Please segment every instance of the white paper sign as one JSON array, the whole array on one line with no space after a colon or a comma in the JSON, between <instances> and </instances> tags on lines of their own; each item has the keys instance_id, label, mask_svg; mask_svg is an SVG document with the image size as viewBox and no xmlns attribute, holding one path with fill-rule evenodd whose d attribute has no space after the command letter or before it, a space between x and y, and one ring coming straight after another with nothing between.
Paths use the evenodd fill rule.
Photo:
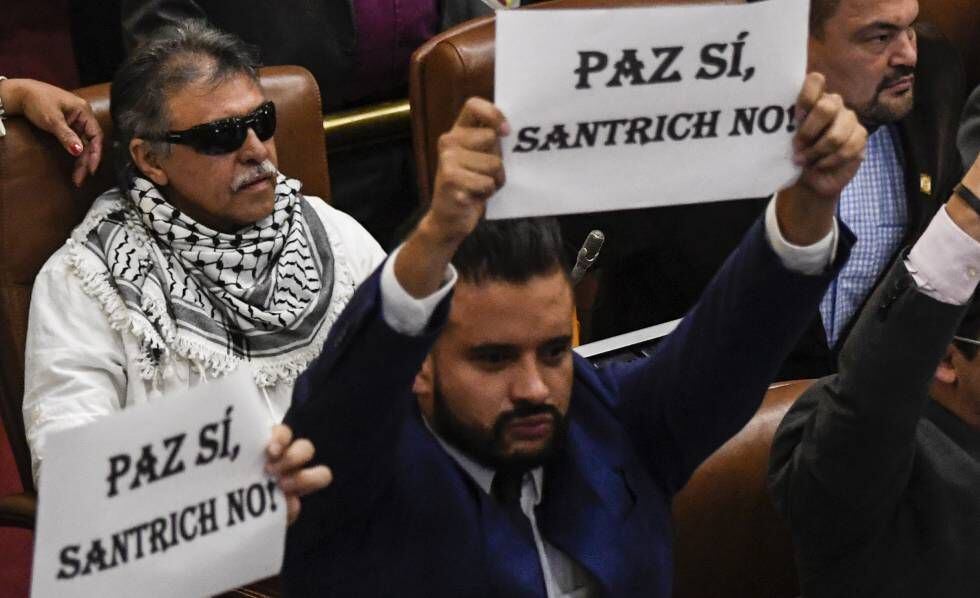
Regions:
<instances>
[{"instance_id":1,"label":"white paper sign","mask_svg":"<svg viewBox=\"0 0 980 598\"><path fill-rule=\"evenodd\" d=\"M272 431L264 404L250 375L242 368L235 374L145 406L136 407L86 426L51 435L41 472L32 586L32 597L149 596L204 596L277 574L283 559L286 512L284 497L273 480L264 474L265 448Z\"/></svg>"},{"instance_id":2,"label":"white paper sign","mask_svg":"<svg viewBox=\"0 0 980 598\"><path fill-rule=\"evenodd\" d=\"M507 183L488 203L487 218L503 218L637 208L763 196L791 183L800 173L792 163L793 107L805 76L809 1L782 0L741 5L698 5L620 9L500 11L496 16L495 101L508 119L513 132L502 143Z\"/></svg>"}]
</instances>

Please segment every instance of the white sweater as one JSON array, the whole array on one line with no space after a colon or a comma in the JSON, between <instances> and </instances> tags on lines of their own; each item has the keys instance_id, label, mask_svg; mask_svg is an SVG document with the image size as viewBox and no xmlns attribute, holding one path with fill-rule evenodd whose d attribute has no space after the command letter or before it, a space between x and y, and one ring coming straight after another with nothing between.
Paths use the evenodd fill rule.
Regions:
<instances>
[{"instance_id":1,"label":"white sweater","mask_svg":"<svg viewBox=\"0 0 980 598\"><path fill-rule=\"evenodd\" d=\"M44 453L46 435L54 431L85 424L125 408L146 403L193 386L207 379L205 368L183 358L171 360L159 380L144 380L136 361L140 353L137 339L129 330L114 330L97 300L84 292L81 280L71 271L67 246L62 246L44 265L34 282L26 342L25 371L24 421L36 479ZM385 258L384 251L368 232L350 216L329 206L319 198L307 197L324 224L334 258L334 286L325 328L329 328L340 314L356 288ZM270 425L281 421L291 401L293 382L259 388L269 415ZM92 262L102 264L93 254Z\"/></svg>"}]
</instances>

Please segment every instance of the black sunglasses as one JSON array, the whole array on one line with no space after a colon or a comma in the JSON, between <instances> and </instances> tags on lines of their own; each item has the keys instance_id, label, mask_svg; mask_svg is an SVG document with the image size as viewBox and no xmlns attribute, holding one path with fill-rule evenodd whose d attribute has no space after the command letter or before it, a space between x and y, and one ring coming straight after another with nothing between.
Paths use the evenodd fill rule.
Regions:
<instances>
[{"instance_id":1,"label":"black sunglasses","mask_svg":"<svg viewBox=\"0 0 980 598\"><path fill-rule=\"evenodd\" d=\"M275 103L268 101L249 114L239 117L231 117L195 126L182 131L171 131L156 141L187 145L200 153L210 155L219 155L236 151L245 143L249 129L254 130L259 140L265 141L273 136L277 124Z\"/></svg>"}]
</instances>

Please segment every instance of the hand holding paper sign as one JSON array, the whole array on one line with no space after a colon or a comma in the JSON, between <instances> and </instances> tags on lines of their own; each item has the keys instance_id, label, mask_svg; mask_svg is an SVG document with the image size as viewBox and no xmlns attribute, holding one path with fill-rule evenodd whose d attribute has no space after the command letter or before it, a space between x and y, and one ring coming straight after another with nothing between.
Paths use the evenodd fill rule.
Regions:
<instances>
[{"instance_id":1,"label":"hand holding paper sign","mask_svg":"<svg viewBox=\"0 0 980 598\"><path fill-rule=\"evenodd\" d=\"M510 11L496 16L494 101L508 117L515 133L503 146L508 183L488 204L486 214L489 219L605 211L760 197L786 185L800 174L792 159L791 139L795 132L792 108L806 72L808 0L772 2L549 11Z\"/></svg>"},{"instance_id":2,"label":"hand holding paper sign","mask_svg":"<svg viewBox=\"0 0 980 598\"><path fill-rule=\"evenodd\" d=\"M428 217L452 241L460 241L472 231L483 214L485 202L504 182L503 166L500 156L499 138L510 131L504 116L496 106L484 99L473 97L466 101L452 129L439 138L439 163L436 175L434 197Z\"/></svg>"},{"instance_id":3,"label":"hand holding paper sign","mask_svg":"<svg viewBox=\"0 0 980 598\"><path fill-rule=\"evenodd\" d=\"M834 200L843 188L856 174L864 155L867 133L852 110L845 108L841 95L825 92L823 75L819 73L809 73L798 99L797 108L804 116L794 140L795 162L804 168L799 182L817 194Z\"/></svg>"},{"instance_id":4,"label":"hand holding paper sign","mask_svg":"<svg viewBox=\"0 0 980 598\"><path fill-rule=\"evenodd\" d=\"M295 516L297 497L328 484L329 474L325 467L303 468L314 454L307 440L294 442L288 429L277 426L270 431L268 415L250 372L243 368L232 374L152 404L129 409L86 426L67 429L49 436L49 451L40 482L32 593L37 596L99 596L130 595L136 587L140 596L209 595L277 573L280 569L287 516Z\"/></svg>"},{"instance_id":5,"label":"hand holding paper sign","mask_svg":"<svg viewBox=\"0 0 980 598\"><path fill-rule=\"evenodd\" d=\"M308 439L293 440L292 431L288 426L280 424L273 427L272 436L267 445L266 452L267 457L266 472L276 477L280 488L286 497L288 523L292 524L300 513L300 497L325 488L332 480L332 473L329 468L323 465L304 467L314 456L314 447Z\"/></svg>"},{"instance_id":6,"label":"hand holding paper sign","mask_svg":"<svg viewBox=\"0 0 980 598\"><path fill-rule=\"evenodd\" d=\"M428 210L399 253L395 265L396 276L405 290L415 297L422 297L430 294L441 286L445 269L459 245L472 231L484 215L487 199L504 184L503 164L501 159L500 138L509 134L510 127L501 111L487 100L471 97L465 103L452 129L439 138L439 158L432 200Z\"/></svg>"},{"instance_id":7,"label":"hand holding paper sign","mask_svg":"<svg viewBox=\"0 0 980 598\"><path fill-rule=\"evenodd\" d=\"M789 242L799 245L810 245L830 233L840 192L856 173L864 156L867 133L853 112L845 107L839 95L825 92L823 75L811 72L805 80L796 105L797 112L803 116L793 141L795 154L794 159L804 169L795 184L778 195L777 216L781 231Z\"/></svg>"}]
</instances>

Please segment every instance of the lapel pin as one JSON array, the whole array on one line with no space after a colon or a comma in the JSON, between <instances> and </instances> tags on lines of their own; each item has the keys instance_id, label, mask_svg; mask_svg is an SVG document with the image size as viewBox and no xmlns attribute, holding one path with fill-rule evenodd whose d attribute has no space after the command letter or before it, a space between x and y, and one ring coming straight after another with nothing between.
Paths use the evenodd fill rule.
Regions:
<instances>
[{"instance_id":1,"label":"lapel pin","mask_svg":"<svg viewBox=\"0 0 980 598\"><path fill-rule=\"evenodd\" d=\"M922 173L920 175L920 191L927 195L932 195L932 178L928 174Z\"/></svg>"}]
</instances>

